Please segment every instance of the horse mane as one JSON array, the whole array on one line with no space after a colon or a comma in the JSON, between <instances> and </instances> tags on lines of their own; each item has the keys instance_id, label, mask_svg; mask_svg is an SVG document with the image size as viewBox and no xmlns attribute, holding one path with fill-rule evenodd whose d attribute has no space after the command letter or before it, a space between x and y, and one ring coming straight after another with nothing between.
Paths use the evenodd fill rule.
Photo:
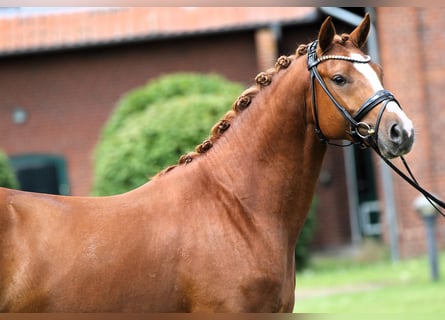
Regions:
<instances>
[{"instance_id":1,"label":"horse mane","mask_svg":"<svg viewBox=\"0 0 445 320\"><path fill-rule=\"evenodd\" d=\"M164 175L179 166L188 164L191 162L198 156L205 153L211 149L216 141L229 129L234 119L243 111L248 108L255 97L261 90L263 88L270 85L275 74L276 74L281 70L288 68L292 61L301 56L306 54L307 52L308 45L302 44L297 49L295 55L285 56L280 56L273 67L264 72L260 72L255 78L255 84L243 92L235 101L232 106L231 110L226 113L224 117L215 124L210 131L210 136L195 148L195 151L182 155L179 159L177 164L167 167L154 176L153 179Z\"/></svg>"}]
</instances>

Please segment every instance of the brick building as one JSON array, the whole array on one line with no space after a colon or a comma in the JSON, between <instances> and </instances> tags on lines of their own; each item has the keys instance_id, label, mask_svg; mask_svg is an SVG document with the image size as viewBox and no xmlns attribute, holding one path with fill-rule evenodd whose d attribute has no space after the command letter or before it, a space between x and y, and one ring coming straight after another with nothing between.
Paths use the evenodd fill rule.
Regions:
<instances>
[{"instance_id":1,"label":"brick building","mask_svg":"<svg viewBox=\"0 0 445 320\"><path fill-rule=\"evenodd\" d=\"M94 148L102 127L122 94L162 74L177 71L215 72L250 86L256 73L272 65L277 55L293 53L297 44L313 40L327 12L314 8L287 8L125 8L67 9L48 12L23 9L4 10L0 15L0 146L12 159L18 172L28 178L46 176L52 169L58 184L58 192L76 195L88 195L92 181L92 160ZM442 109L439 104L443 87L440 73L445 73L444 62L438 57L445 43L440 31L444 26L443 9L401 8L376 8L375 23L379 41L380 59L385 71L385 87L394 92L408 115L413 118L417 132L417 142L412 152L407 158L425 186L440 195L445 179L438 139ZM348 203L347 167L337 165L344 162L345 153L342 149L328 148L317 193L319 201L317 212L318 227L314 246L321 248L349 244L353 238L354 228ZM425 250L423 225L411 206L417 194L399 178L393 177L397 215L398 237L402 256L414 255ZM380 164L371 154L354 150L356 169L354 177L360 190L359 202L379 200L383 205L385 200L378 173ZM380 204L382 239L389 242L384 206ZM350 31L353 27L341 19L335 21L338 32ZM437 236L444 246L445 224L441 221ZM41 163L52 163L42 171ZM363 14L362 8L352 13Z\"/></svg>"},{"instance_id":2,"label":"brick building","mask_svg":"<svg viewBox=\"0 0 445 320\"><path fill-rule=\"evenodd\" d=\"M445 145L440 138L442 125L445 121L445 111L443 107L443 99L445 91L445 62L441 54L445 48L445 38L443 32L445 27L444 8L405 8L378 8L377 13L377 26L379 30L381 64L385 71L385 87L394 92L399 100L405 111L413 120L416 132L416 141L412 151L406 158L422 185L441 197L445 198L445 154L443 150ZM423 223L416 215L413 206L414 199L418 196L417 192L399 178L394 177L395 201L397 205L397 218L399 235L400 251L402 256L407 256L425 251L425 236ZM442 249L445 245L445 221L439 217L437 234L437 238Z\"/></svg>"}]
</instances>

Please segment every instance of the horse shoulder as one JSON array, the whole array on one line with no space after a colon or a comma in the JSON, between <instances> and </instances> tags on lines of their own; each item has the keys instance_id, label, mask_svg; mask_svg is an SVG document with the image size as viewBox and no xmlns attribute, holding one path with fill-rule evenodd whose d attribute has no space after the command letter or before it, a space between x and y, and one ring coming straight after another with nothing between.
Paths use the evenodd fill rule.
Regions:
<instances>
[{"instance_id":1,"label":"horse shoulder","mask_svg":"<svg viewBox=\"0 0 445 320\"><path fill-rule=\"evenodd\" d=\"M32 255L28 244L28 235L22 232L20 227L22 220L20 200L18 199L23 192L4 188L0 188L0 309L2 312L9 311L15 311L20 309L20 305L27 304L31 301L39 301L40 290L34 290L30 284L31 277L28 276L34 263L29 259ZM32 307L28 310L38 311L40 309Z\"/></svg>"}]
</instances>

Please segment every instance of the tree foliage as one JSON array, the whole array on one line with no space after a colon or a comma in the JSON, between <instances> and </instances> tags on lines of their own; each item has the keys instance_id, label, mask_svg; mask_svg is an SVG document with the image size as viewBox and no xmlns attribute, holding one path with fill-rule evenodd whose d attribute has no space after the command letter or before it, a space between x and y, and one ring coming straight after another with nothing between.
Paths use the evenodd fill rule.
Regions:
<instances>
[{"instance_id":1,"label":"tree foliage","mask_svg":"<svg viewBox=\"0 0 445 320\"><path fill-rule=\"evenodd\" d=\"M163 76L150 82L146 85L136 89L123 96L105 127L95 152L95 178L93 190L94 195L108 195L122 193L142 185L152 176L164 168L177 162L179 156L191 151L208 136L211 128L231 107L236 98L243 91L243 86L229 81L217 75L210 75L181 73Z\"/></svg>"},{"instance_id":2,"label":"tree foliage","mask_svg":"<svg viewBox=\"0 0 445 320\"><path fill-rule=\"evenodd\" d=\"M297 243L295 251L296 267L297 271L301 271L307 268L310 262L311 245L315 231L316 225L315 212L317 204L317 197L315 196L312 201L312 203L304 225L300 233Z\"/></svg>"},{"instance_id":3,"label":"tree foliage","mask_svg":"<svg viewBox=\"0 0 445 320\"><path fill-rule=\"evenodd\" d=\"M1 150L0 153L0 187L4 187L8 188L17 189L18 187L18 182L14 173L9 163L8 158Z\"/></svg>"}]
</instances>

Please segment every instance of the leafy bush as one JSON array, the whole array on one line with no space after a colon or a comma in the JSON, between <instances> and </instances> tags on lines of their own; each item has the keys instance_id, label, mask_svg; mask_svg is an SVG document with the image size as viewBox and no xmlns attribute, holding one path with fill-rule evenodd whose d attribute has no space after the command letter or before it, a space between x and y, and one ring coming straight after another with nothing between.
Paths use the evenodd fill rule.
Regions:
<instances>
[{"instance_id":1,"label":"leafy bush","mask_svg":"<svg viewBox=\"0 0 445 320\"><path fill-rule=\"evenodd\" d=\"M143 184L152 176L164 168L177 162L179 156L191 151L208 136L211 128L230 109L232 104L243 89L242 85L227 81L218 75L188 74L180 73L161 77L150 82L145 86L133 90L122 98L103 131L102 137L96 148L95 157L95 180L93 188L93 195L109 195L125 192Z\"/></svg>"},{"instance_id":2,"label":"leafy bush","mask_svg":"<svg viewBox=\"0 0 445 320\"><path fill-rule=\"evenodd\" d=\"M309 212L304 225L300 233L297 243L295 252L296 266L297 271L301 271L306 268L309 264L310 260L310 245L312 241L314 234L316 225L315 222L315 212L317 204L317 200L316 196L314 196Z\"/></svg>"},{"instance_id":3,"label":"leafy bush","mask_svg":"<svg viewBox=\"0 0 445 320\"><path fill-rule=\"evenodd\" d=\"M0 152L0 186L3 187L11 188L16 189L18 188L18 182L14 173L9 163L7 156L1 151Z\"/></svg>"}]
</instances>

